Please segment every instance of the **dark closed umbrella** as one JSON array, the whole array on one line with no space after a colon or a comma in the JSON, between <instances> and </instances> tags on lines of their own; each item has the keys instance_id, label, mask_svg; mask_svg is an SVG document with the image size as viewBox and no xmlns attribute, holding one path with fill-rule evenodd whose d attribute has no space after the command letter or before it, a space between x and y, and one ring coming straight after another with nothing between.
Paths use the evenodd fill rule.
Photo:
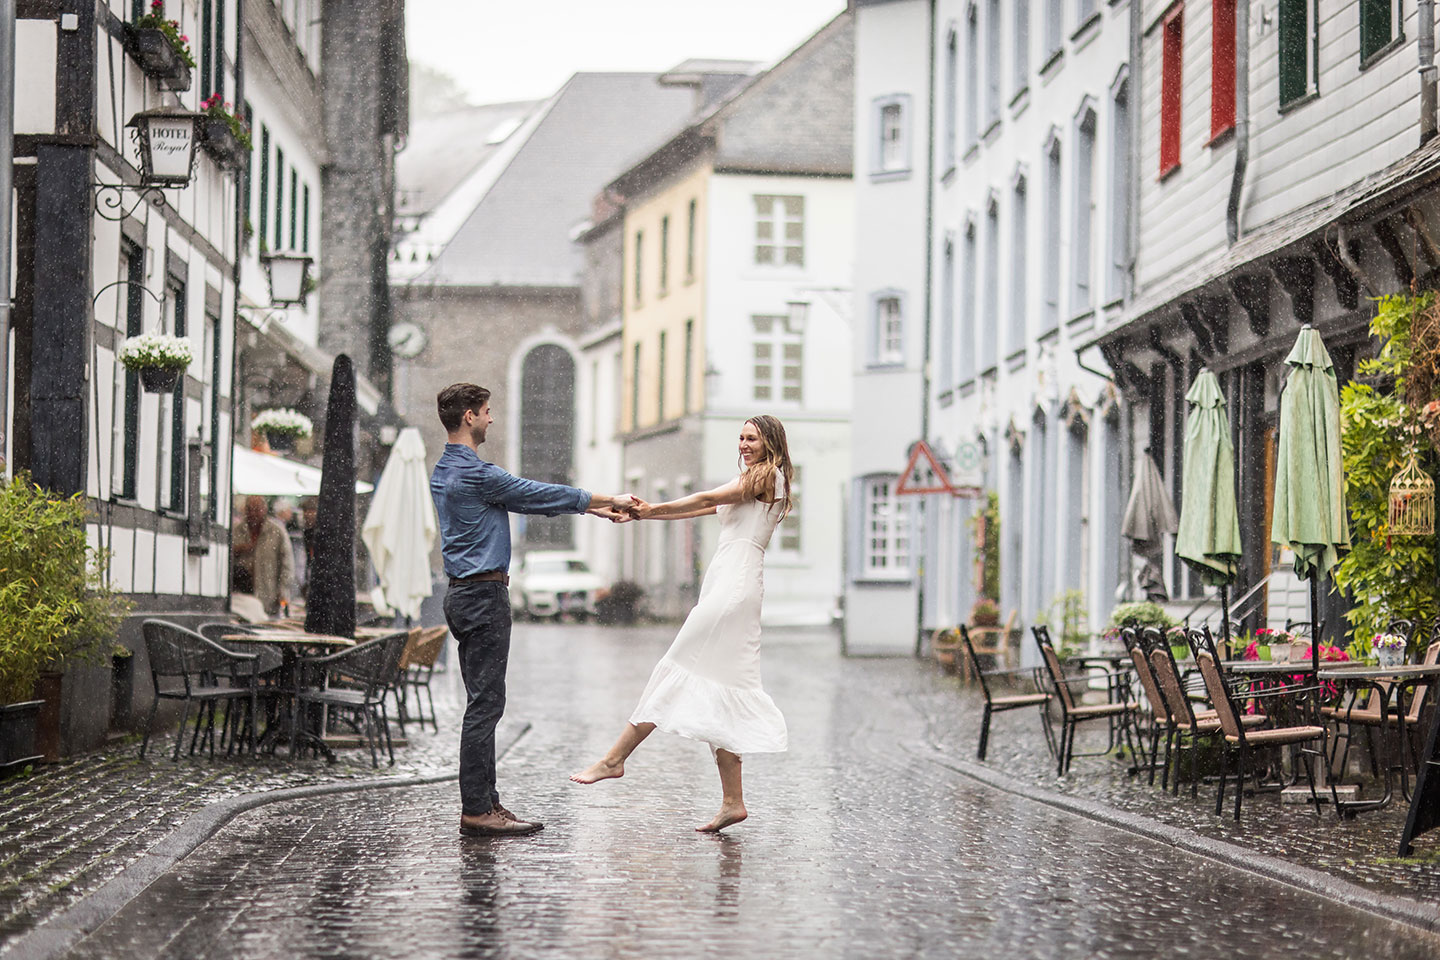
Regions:
<instances>
[{"instance_id":1,"label":"dark closed umbrella","mask_svg":"<svg viewBox=\"0 0 1440 960\"><path fill-rule=\"evenodd\" d=\"M356 413L356 384L352 361L342 353L334 362L326 416L321 484L316 516L315 545L307 604L306 631L353 638L356 623L355 562L355 488L356 474L354 440Z\"/></svg>"},{"instance_id":2,"label":"dark closed umbrella","mask_svg":"<svg viewBox=\"0 0 1440 960\"><path fill-rule=\"evenodd\" d=\"M1163 601L1169 598L1163 579L1163 536L1177 532L1178 524L1175 509L1160 472L1147 451L1137 459L1133 485L1122 523L1121 533L1131 541L1134 552L1146 561L1139 580L1147 600Z\"/></svg>"}]
</instances>

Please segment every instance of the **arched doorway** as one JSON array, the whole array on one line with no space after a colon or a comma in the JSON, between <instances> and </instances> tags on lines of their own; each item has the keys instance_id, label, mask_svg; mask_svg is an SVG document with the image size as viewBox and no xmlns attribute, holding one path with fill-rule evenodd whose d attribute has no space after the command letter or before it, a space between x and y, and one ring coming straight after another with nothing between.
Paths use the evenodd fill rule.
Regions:
<instances>
[{"instance_id":1,"label":"arched doorway","mask_svg":"<svg viewBox=\"0 0 1440 960\"><path fill-rule=\"evenodd\" d=\"M542 482L572 484L575 426L575 365L572 357L563 347L553 344L542 344L531 350L523 360L520 420L520 475ZM564 515L555 517L529 516L525 525L524 546L531 548L569 549L573 547L573 516Z\"/></svg>"}]
</instances>

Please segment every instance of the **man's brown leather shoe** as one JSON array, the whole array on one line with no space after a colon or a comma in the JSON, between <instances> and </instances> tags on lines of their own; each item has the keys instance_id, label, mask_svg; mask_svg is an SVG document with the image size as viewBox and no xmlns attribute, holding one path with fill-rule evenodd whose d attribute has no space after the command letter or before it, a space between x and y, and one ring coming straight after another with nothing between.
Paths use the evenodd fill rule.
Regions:
<instances>
[{"instance_id":1,"label":"man's brown leather shoe","mask_svg":"<svg viewBox=\"0 0 1440 960\"><path fill-rule=\"evenodd\" d=\"M507 818L493 810L482 815L468 816L461 814L460 835L468 837L506 837L523 836L535 833L542 829L541 825Z\"/></svg>"},{"instance_id":2,"label":"man's brown leather shoe","mask_svg":"<svg viewBox=\"0 0 1440 960\"><path fill-rule=\"evenodd\" d=\"M539 828L543 828L543 822L537 821L522 821L502 805L497 802L492 809L492 811L508 821L515 822L523 822L530 823Z\"/></svg>"}]
</instances>

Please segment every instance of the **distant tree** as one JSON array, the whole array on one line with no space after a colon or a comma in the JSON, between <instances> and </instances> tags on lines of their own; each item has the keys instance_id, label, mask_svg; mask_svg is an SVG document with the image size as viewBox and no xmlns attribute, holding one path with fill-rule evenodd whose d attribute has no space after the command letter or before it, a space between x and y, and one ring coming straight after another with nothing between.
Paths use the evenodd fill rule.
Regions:
<instances>
[{"instance_id":1,"label":"distant tree","mask_svg":"<svg viewBox=\"0 0 1440 960\"><path fill-rule=\"evenodd\" d=\"M441 70L412 60L410 64L410 107L412 116L420 116L440 114L472 106L467 94L455 78Z\"/></svg>"}]
</instances>

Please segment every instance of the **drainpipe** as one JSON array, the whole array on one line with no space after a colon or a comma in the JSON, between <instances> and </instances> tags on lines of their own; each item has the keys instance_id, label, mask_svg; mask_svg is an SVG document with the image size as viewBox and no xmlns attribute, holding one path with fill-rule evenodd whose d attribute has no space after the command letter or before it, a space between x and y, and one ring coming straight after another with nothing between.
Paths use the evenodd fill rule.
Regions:
<instances>
[{"instance_id":1,"label":"drainpipe","mask_svg":"<svg viewBox=\"0 0 1440 960\"><path fill-rule=\"evenodd\" d=\"M1250 149L1249 84L1249 0L1240 0L1235 9L1236 50L1235 63L1236 129L1235 133L1236 143L1235 162L1227 210L1226 228L1228 244L1233 246L1240 237L1240 207Z\"/></svg>"},{"instance_id":2,"label":"drainpipe","mask_svg":"<svg viewBox=\"0 0 1440 960\"><path fill-rule=\"evenodd\" d=\"M924 288L924 327L921 376L922 380L921 436L928 444L929 436L929 410L931 379L930 373L931 353L930 345L933 310L932 302L935 147L937 33L937 0L929 0L929 65L927 119L926 206L924 248L925 267ZM918 590L916 613L914 656L918 659L923 653L925 590L924 548L920 550L921 563L916 575Z\"/></svg>"},{"instance_id":3,"label":"drainpipe","mask_svg":"<svg viewBox=\"0 0 1440 960\"><path fill-rule=\"evenodd\" d=\"M1420 89L1420 146L1427 144L1437 134L1437 69L1435 63L1435 25L1433 0L1417 0Z\"/></svg>"},{"instance_id":4,"label":"drainpipe","mask_svg":"<svg viewBox=\"0 0 1440 960\"><path fill-rule=\"evenodd\" d=\"M1140 242L1141 172L1140 116L1142 107L1143 35L1143 4L1138 0L1131 0L1129 7L1129 73L1127 85L1129 158L1129 207L1127 221L1129 240L1127 253L1128 295L1133 298L1137 282L1137 270Z\"/></svg>"},{"instance_id":5,"label":"drainpipe","mask_svg":"<svg viewBox=\"0 0 1440 960\"><path fill-rule=\"evenodd\" d=\"M13 167L16 27L16 0L0 0L0 460L3 460L9 433L9 347L11 320L11 289ZM2 471L8 474L9 468L6 462Z\"/></svg>"}]
</instances>

